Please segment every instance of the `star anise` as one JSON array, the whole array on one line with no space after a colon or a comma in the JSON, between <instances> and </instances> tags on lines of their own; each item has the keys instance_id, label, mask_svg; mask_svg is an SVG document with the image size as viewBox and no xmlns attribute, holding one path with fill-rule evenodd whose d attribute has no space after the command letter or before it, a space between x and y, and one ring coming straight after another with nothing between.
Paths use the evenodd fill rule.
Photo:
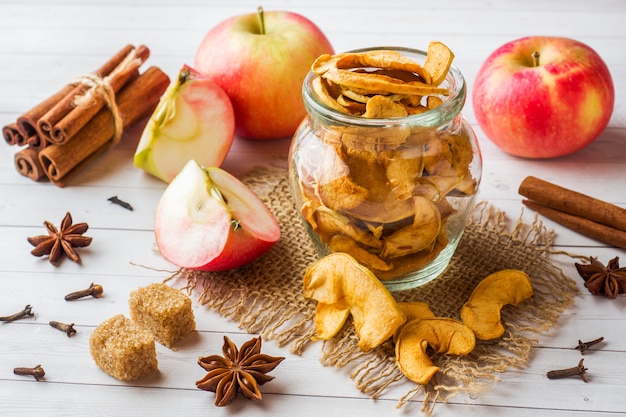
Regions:
<instances>
[{"instance_id":1,"label":"star anise","mask_svg":"<svg viewBox=\"0 0 626 417\"><path fill-rule=\"evenodd\" d=\"M626 293L626 267L619 268L619 257L615 257L608 262L607 267L595 258L590 257L590 264L581 264L575 263L576 268L580 276L584 279L586 288L593 294L603 295L611 299L616 298L618 294Z\"/></svg>"},{"instance_id":2,"label":"star anise","mask_svg":"<svg viewBox=\"0 0 626 417\"><path fill-rule=\"evenodd\" d=\"M258 387L275 378L267 374L286 358L280 357L274 357L260 353L261 345L261 337L254 338L246 342L238 349L228 337L224 335L224 344L222 350L224 356L214 355L198 358L198 364L208 372L206 376L195 383L198 388L216 393L215 406L225 406L231 403L239 391L247 398L253 400L262 399L262 395Z\"/></svg>"},{"instance_id":3,"label":"star anise","mask_svg":"<svg viewBox=\"0 0 626 417\"><path fill-rule=\"evenodd\" d=\"M36 247L30 252L35 256L49 255L49 262L56 266L60 262L64 255L76 263L80 263L80 257L73 248L88 246L92 241L92 237L82 236L88 229L88 223L82 223L72 224L73 221L70 213L67 212L58 229L50 222L44 220L44 225L48 231L48 235L41 235L28 238L28 242Z\"/></svg>"}]
</instances>

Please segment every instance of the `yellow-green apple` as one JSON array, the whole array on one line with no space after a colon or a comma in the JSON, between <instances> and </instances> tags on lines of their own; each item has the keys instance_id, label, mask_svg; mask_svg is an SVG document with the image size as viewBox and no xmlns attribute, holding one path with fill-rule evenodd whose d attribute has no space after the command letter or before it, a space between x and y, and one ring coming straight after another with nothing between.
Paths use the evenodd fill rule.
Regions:
<instances>
[{"instance_id":1,"label":"yellow-green apple","mask_svg":"<svg viewBox=\"0 0 626 417\"><path fill-rule=\"evenodd\" d=\"M280 228L274 216L267 207L251 189L228 172L218 167L203 168L194 160L190 160L166 188L157 206L154 227L157 246L164 258L177 266L196 270L213 271L228 270L248 264L270 250L280 237Z\"/></svg>"},{"instance_id":2,"label":"yellow-green apple","mask_svg":"<svg viewBox=\"0 0 626 417\"><path fill-rule=\"evenodd\" d=\"M220 166L226 158L234 138L234 111L229 99L221 87L209 79L201 75L191 67L184 65L179 72L178 79L170 84L144 129L138 144L134 158L135 166L169 183L190 159L194 159L203 166Z\"/></svg>"},{"instance_id":3,"label":"yellow-green apple","mask_svg":"<svg viewBox=\"0 0 626 417\"><path fill-rule=\"evenodd\" d=\"M505 152L517 156L529 158L549 158L563 156L577 151L593 142L606 127L613 111L614 101L614 87L608 67L598 54L590 47L576 40L560 37L533 36L514 40L499 47L488 57L479 70L473 86L472 100L474 112L478 123L487 137Z\"/></svg>"},{"instance_id":4,"label":"yellow-green apple","mask_svg":"<svg viewBox=\"0 0 626 417\"><path fill-rule=\"evenodd\" d=\"M258 12L235 16L219 23L206 34L196 52L194 67L220 85L230 97L235 112L236 132L239 136L258 140L288 137L292 135L305 115L301 92L303 81L315 59L320 55L333 52L332 46L322 31L313 22L301 15L285 11L269 11L264 13L260 8Z\"/></svg>"}]
</instances>

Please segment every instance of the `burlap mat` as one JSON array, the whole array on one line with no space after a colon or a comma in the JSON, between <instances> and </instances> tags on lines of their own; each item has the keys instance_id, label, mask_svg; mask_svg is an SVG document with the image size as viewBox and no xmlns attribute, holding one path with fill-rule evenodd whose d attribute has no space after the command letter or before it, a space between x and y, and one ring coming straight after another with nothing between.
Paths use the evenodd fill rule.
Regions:
<instances>
[{"instance_id":1,"label":"burlap mat","mask_svg":"<svg viewBox=\"0 0 626 417\"><path fill-rule=\"evenodd\" d=\"M201 288L200 302L238 323L242 329L277 341L280 347L287 346L297 355L312 343L314 349L321 349L321 362L326 365L345 368L359 390L375 399L392 384L406 383L410 389L398 402L398 407L422 396L423 412L430 414L435 403L447 400L459 392L474 397L498 379L498 375L511 367L523 367L528 363L535 336L553 326L578 293L576 283L550 262L552 235L536 220L531 226L519 221L510 226L505 215L484 202L478 204L449 267L441 277L422 287L393 294L398 301L424 301L439 316L459 318L460 308L478 282L492 272L508 268L524 270L532 279L534 296L517 307L508 306L503 309L502 316L507 331L502 338L488 342L479 341L471 355L460 357L440 355L431 358L441 369L427 386L415 385L403 377L394 362L394 350L391 340L366 354L359 349L353 327L349 320L339 337L326 342L310 342L310 338L315 332L313 322L315 303L302 297L302 280L305 268L319 258L299 218L288 187L287 173L283 166L257 168L243 179L266 203L277 218L282 230L282 237L270 252L251 264L240 269L217 273L182 271L189 288Z\"/></svg>"}]
</instances>

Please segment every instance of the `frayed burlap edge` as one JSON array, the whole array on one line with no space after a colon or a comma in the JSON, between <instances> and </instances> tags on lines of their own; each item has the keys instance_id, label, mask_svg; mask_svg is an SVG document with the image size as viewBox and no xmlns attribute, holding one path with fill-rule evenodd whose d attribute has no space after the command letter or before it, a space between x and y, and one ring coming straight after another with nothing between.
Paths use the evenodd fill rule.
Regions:
<instances>
[{"instance_id":1,"label":"frayed burlap edge","mask_svg":"<svg viewBox=\"0 0 626 417\"><path fill-rule=\"evenodd\" d=\"M438 279L422 287L393 294L398 301L426 301L438 316L459 318L460 308L478 282L492 272L507 268L524 270L532 279L534 295L516 307L505 306L502 311L502 319L506 329L505 335L494 341L479 341L473 352L467 356L435 355L431 360L441 369L427 386L414 384L398 401L399 408L422 397L422 411L429 416L437 402L446 402L456 394L463 393L474 398L499 379L498 375L510 368L521 368L528 364L533 346L537 343L536 336L556 324L561 314L579 293L576 283L548 260L551 255L565 255L576 259L581 257L551 250L554 232L547 230L537 218L530 225L522 222L522 215L512 226L504 213L483 201L476 206L465 233L449 267ZM251 264L235 270L213 273L185 270L181 272L189 288L201 288L199 301L223 316L232 319L244 330L277 342L280 347L289 346L291 353L300 354L310 344L315 331L313 322L315 303L302 297L302 277L307 266L317 260L318 256L303 227L290 195L285 167L279 163L275 166L256 168L243 181L254 190L275 215L281 227L282 237L270 252ZM337 337L325 342L315 342L322 347L321 362L325 365L346 369L358 389L372 398L377 398L393 385L409 383L396 366L394 348L391 340L368 352L362 352L358 347L354 329L349 322Z\"/></svg>"}]
</instances>

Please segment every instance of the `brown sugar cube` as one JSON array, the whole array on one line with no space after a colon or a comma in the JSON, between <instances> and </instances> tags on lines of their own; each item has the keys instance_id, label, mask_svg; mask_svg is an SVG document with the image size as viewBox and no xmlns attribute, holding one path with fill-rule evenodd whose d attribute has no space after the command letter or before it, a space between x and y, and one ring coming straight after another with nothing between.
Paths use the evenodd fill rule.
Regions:
<instances>
[{"instance_id":1,"label":"brown sugar cube","mask_svg":"<svg viewBox=\"0 0 626 417\"><path fill-rule=\"evenodd\" d=\"M121 313L102 322L92 333L90 337L90 352L97 365L108 374L119 380L132 381L156 371L158 367L154 337L147 331L134 323Z\"/></svg>"},{"instance_id":2,"label":"brown sugar cube","mask_svg":"<svg viewBox=\"0 0 626 417\"><path fill-rule=\"evenodd\" d=\"M193 313L191 300L179 290L173 288L165 284L154 283L131 292L129 302L131 320L151 332L158 342L170 348L194 330L196 326Z\"/></svg>"}]
</instances>

